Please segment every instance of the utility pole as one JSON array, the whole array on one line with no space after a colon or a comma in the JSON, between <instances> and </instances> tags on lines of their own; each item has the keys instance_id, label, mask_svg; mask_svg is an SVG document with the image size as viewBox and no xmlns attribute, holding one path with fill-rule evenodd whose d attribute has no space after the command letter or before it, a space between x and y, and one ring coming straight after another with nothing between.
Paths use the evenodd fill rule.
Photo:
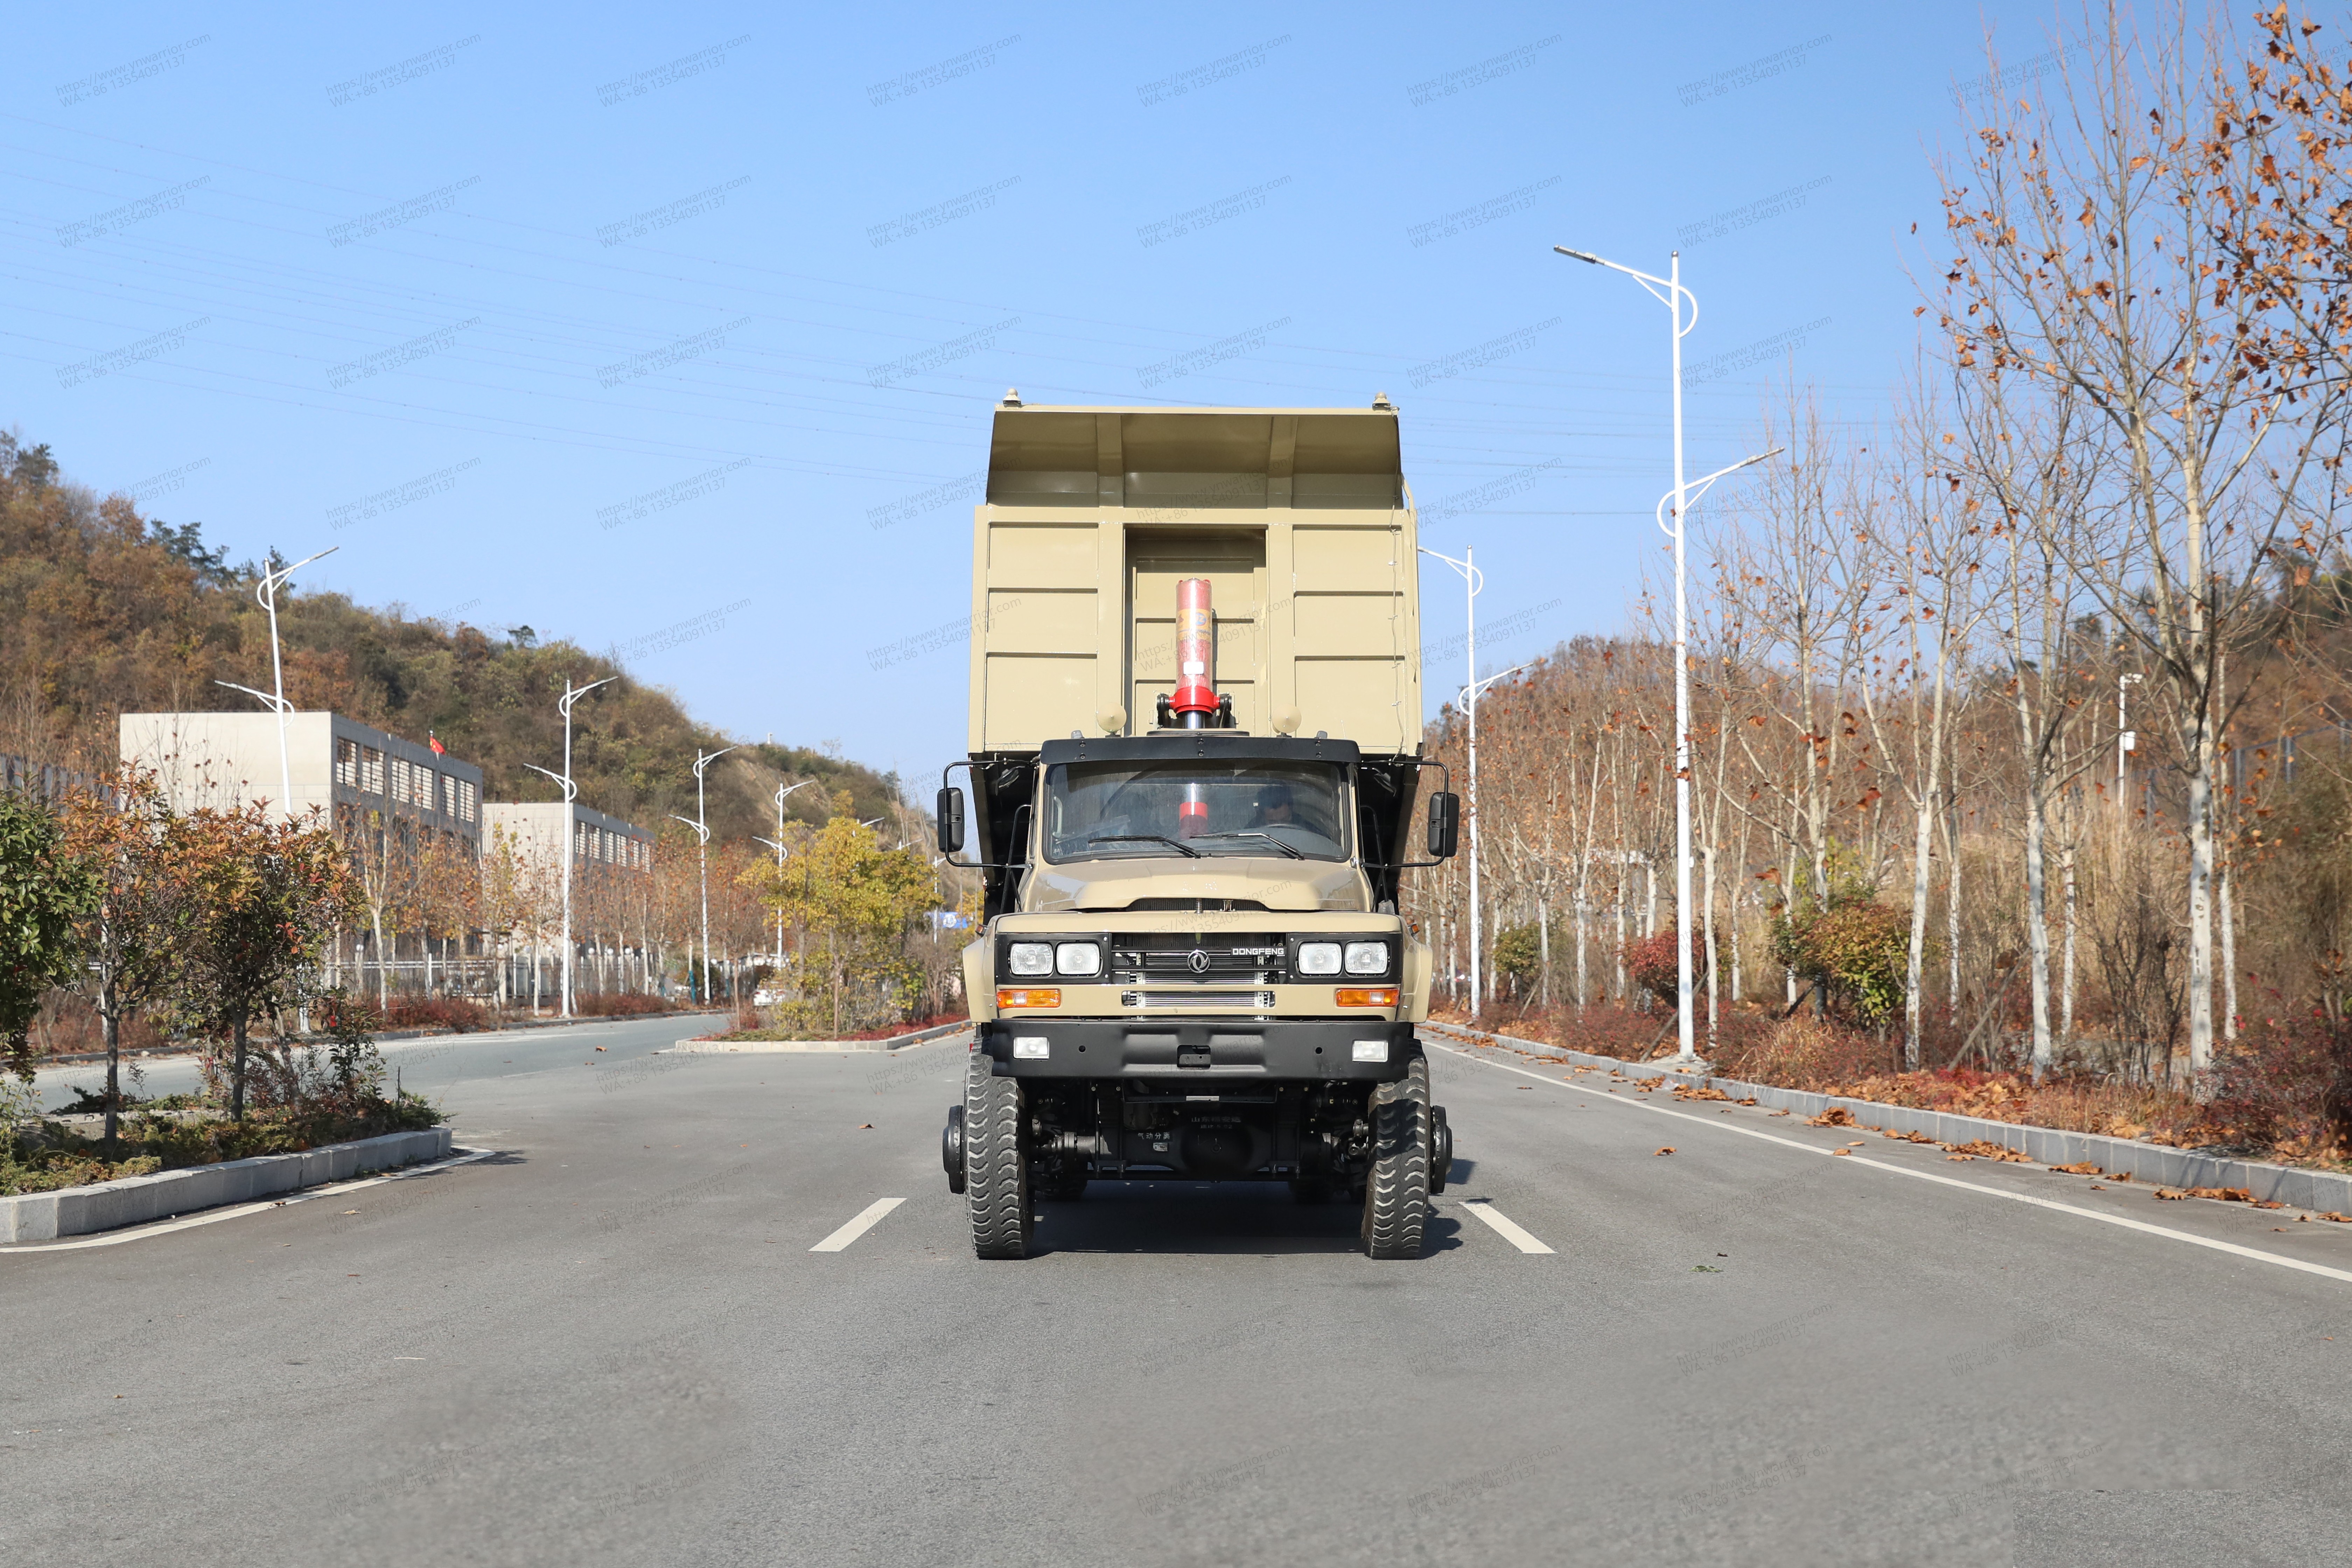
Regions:
<instances>
[{"instance_id":1,"label":"utility pole","mask_svg":"<svg viewBox=\"0 0 2352 1568\"><path fill-rule=\"evenodd\" d=\"M607 678L575 689L567 676L566 692L558 704L564 724L563 769L561 776L535 764L523 764L559 784L564 805L561 849L562 859L562 921L561 960L561 1017L573 1016L572 869L578 835L573 804L576 798L576 785L572 777L572 713L577 700L618 677Z\"/></svg>"},{"instance_id":2,"label":"utility pole","mask_svg":"<svg viewBox=\"0 0 2352 1568\"><path fill-rule=\"evenodd\" d=\"M789 795L815 782L812 780L805 780L799 784L786 786L780 784L774 797L777 812L777 837L773 839L759 839L776 850L779 883L787 853L782 837L784 830L784 801ZM780 902L777 912L775 972L780 980L783 964L784 915Z\"/></svg>"}]
</instances>

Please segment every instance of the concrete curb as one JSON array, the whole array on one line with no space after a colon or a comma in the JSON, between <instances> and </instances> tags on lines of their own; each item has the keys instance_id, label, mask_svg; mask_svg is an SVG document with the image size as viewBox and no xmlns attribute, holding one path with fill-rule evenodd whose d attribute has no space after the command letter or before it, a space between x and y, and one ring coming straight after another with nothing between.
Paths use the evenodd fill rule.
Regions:
<instances>
[{"instance_id":1,"label":"concrete curb","mask_svg":"<svg viewBox=\"0 0 2352 1568\"><path fill-rule=\"evenodd\" d=\"M0 1198L0 1244L52 1240L140 1224L356 1176L363 1173L442 1158L450 1152L452 1131L445 1126L327 1145L297 1153L261 1156L164 1172L50 1192Z\"/></svg>"},{"instance_id":2,"label":"concrete curb","mask_svg":"<svg viewBox=\"0 0 2352 1568\"><path fill-rule=\"evenodd\" d=\"M1664 1063L1636 1063L1459 1026L1428 1023L1419 1026L1474 1041L1486 1040L1541 1054L1551 1060L1618 1071L1631 1078L1663 1078L1696 1087L1710 1087L1737 1098L1752 1097L1762 1105L1815 1118L1833 1105L1844 1105L1864 1129L1921 1133L1943 1143L1990 1142L2045 1165L2095 1164L2108 1173L2168 1187L2244 1187L2257 1199L2316 1210L2352 1213L2352 1175L2234 1159L2126 1139L2021 1124L1681 1072Z\"/></svg>"},{"instance_id":3,"label":"concrete curb","mask_svg":"<svg viewBox=\"0 0 2352 1568\"><path fill-rule=\"evenodd\" d=\"M901 1036L868 1040L817 1041L729 1041L696 1038L677 1041L669 1050L685 1054L760 1054L842 1052L876 1053L899 1050L948 1037L974 1027L969 1019Z\"/></svg>"}]
</instances>

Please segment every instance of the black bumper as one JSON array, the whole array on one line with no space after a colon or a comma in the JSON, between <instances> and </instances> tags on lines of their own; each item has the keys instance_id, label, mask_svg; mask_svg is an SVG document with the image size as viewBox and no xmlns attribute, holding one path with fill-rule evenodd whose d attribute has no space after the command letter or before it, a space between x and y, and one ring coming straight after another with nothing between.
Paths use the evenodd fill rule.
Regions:
<instances>
[{"instance_id":1,"label":"black bumper","mask_svg":"<svg viewBox=\"0 0 2352 1568\"><path fill-rule=\"evenodd\" d=\"M1405 1077L1410 1061L1423 1053L1411 1023L1379 1020L1127 1019L1061 1019L1034 1016L987 1023L980 1028L978 1050L993 1062L993 1075L1028 1079L1199 1078L1311 1080L1392 1081ZM1384 1060L1358 1060L1356 1044L1378 1040L1386 1046ZM1046 1056L1016 1056L1015 1039L1046 1041Z\"/></svg>"}]
</instances>

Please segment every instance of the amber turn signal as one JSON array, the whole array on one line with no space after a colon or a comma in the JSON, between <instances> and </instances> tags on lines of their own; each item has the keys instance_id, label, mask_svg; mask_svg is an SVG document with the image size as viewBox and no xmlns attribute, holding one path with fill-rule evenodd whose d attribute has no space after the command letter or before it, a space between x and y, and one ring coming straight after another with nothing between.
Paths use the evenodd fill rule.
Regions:
<instances>
[{"instance_id":1,"label":"amber turn signal","mask_svg":"<svg viewBox=\"0 0 2352 1568\"><path fill-rule=\"evenodd\" d=\"M1061 991L1058 987L1034 988L998 988L996 997L998 1008L1056 1008L1060 1005Z\"/></svg>"},{"instance_id":2,"label":"amber turn signal","mask_svg":"<svg viewBox=\"0 0 2352 1568\"><path fill-rule=\"evenodd\" d=\"M1335 990L1335 1004L1341 1006L1392 1007L1398 1005L1399 990L1394 987L1373 987L1370 988L1339 988Z\"/></svg>"}]
</instances>

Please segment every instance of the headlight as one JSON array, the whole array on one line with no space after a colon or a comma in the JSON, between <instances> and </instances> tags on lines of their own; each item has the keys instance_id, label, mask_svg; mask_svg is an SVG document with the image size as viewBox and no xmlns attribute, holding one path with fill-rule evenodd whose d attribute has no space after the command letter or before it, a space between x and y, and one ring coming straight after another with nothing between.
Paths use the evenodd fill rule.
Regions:
<instances>
[{"instance_id":1,"label":"headlight","mask_svg":"<svg viewBox=\"0 0 2352 1568\"><path fill-rule=\"evenodd\" d=\"M1041 976L1052 973L1054 959L1052 945L1043 942L1013 942L1009 949L1009 966L1012 973L1021 976Z\"/></svg>"},{"instance_id":2,"label":"headlight","mask_svg":"<svg viewBox=\"0 0 2352 1568\"><path fill-rule=\"evenodd\" d=\"M1376 975L1385 973L1388 966L1387 947L1383 942L1348 942L1345 951L1345 967L1348 973L1357 975Z\"/></svg>"},{"instance_id":3,"label":"headlight","mask_svg":"<svg viewBox=\"0 0 2352 1568\"><path fill-rule=\"evenodd\" d=\"M1341 971L1341 948L1339 942L1318 942L1302 943L1297 949L1297 965L1299 973L1307 975L1334 975Z\"/></svg>"},{"instance_id":4,"label":"headlight","mask_svg":"<svg viewBox=\"0 0 2352 1568\"><path fill-rule=\"evenodd\" d=\"M1101 967L1101 946L1095 942L1064 942L1055 948L1055 970L1061 975L1090 975L1098 973Z\"/></svg>"}]
</instances>

